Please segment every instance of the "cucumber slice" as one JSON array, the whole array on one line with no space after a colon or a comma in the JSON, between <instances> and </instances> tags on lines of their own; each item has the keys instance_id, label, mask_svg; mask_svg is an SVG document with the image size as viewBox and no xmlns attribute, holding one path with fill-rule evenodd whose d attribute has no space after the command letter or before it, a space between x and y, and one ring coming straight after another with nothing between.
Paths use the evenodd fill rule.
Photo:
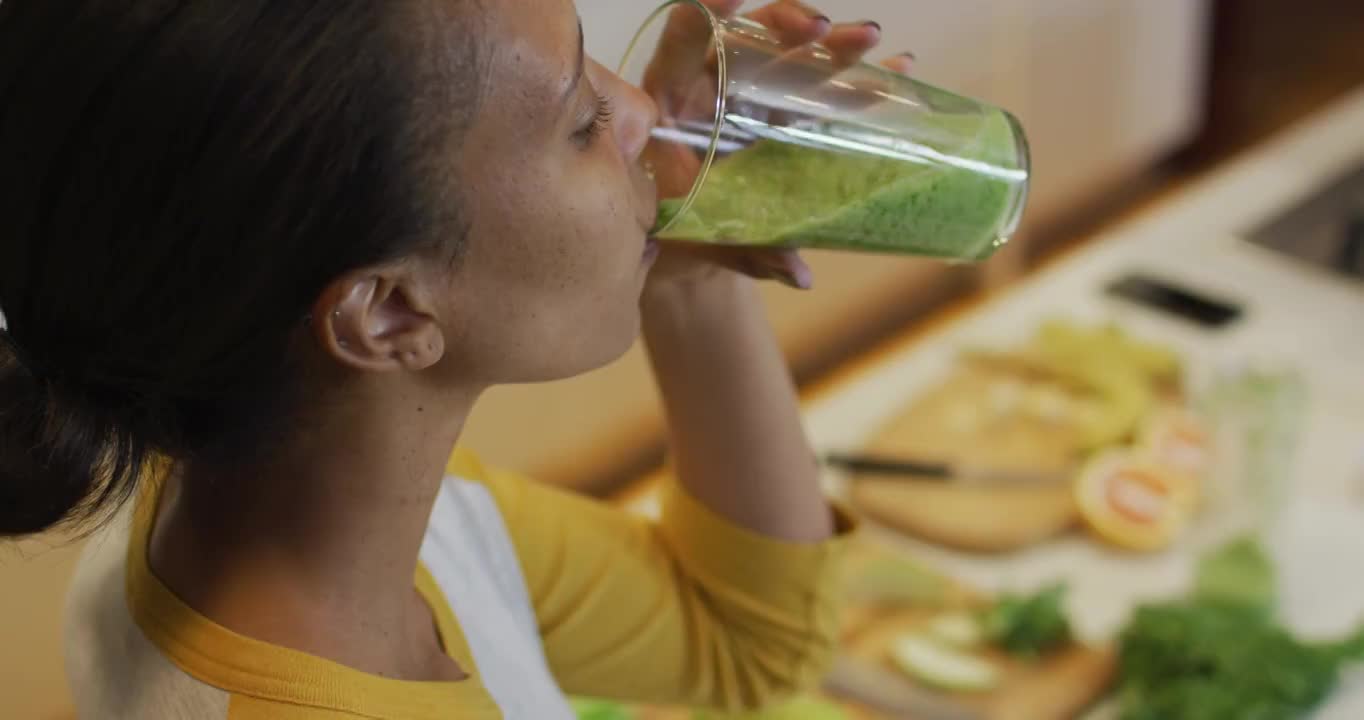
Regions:
<instances>
[{"instance_id":1,"label":"cucumber slice","mask_svg":"<svg viewBox=\"0 0 1364 720\"><path fill-rule=\"evenodd\" d=\"M935 639L951 647L962 649L969 649L977 647L983 644L985 639L984 629L980 622L975 616L965 613L950 613L935 617L928 625L928 633Z\"/></svg>"},{"instance_id":2,"label":"cucumber slice","mask_svg":"<svg viewBox=\"0 0 1364 720\"><path fill-rule=\"evenodd\" d=\"M892 658L899 669L914 678L937 688L963 692L980 692L990 690L998 685L999 679L997 670L983 659L952 648L925 635L911 634L898 639L892 648Z\"/></svg>"}]
</instances>

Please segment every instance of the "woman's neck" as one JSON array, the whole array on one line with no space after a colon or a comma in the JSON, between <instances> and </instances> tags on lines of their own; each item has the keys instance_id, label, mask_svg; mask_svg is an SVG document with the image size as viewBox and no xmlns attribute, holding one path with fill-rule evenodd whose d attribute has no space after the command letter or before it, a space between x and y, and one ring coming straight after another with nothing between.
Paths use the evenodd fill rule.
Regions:
<instances>
[{"instance_id":1,"label":"woman's neck","mask_svg":"<svg viewBox=\"0 0 1364 720\"><path fill-rule=\"evenodd\" d=\"M299 424L310 428L285 452L255 467L230 470L190 465L167 489L152 538L149 559L154 572L184 601L206 616L239 633L321 656L370 673L414 679L456 679L460 674L439 649L431 614L414 589L414 579L421 545L447 460L473 402L455 408L402 400L403 392L383 397L385 412L331 406L324 422Z\"/></svg>"}]
</instances>

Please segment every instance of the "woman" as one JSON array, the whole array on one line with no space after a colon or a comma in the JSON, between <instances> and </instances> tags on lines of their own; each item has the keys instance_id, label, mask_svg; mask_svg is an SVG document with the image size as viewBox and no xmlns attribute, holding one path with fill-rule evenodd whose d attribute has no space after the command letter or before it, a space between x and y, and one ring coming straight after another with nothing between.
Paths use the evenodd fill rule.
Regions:
<instances>
[{"instance_id":1,"label":"woman","mask_svg":"<svg viewBox=\"0 0 1364 720\"><path fill-rule=\"evenodd\" d=\"M3 0L0 4L0 310L0 533L17 537L61 524L99 523L70 594L67 665L82 718L569 718L564 693L740 708L760 705L816 680L834 630L831 575L846 527L824 502L784 366L745 274L809 282L794 256L660 250L645 237L655 215L654 191L637 162L657 113L646 96L582 55L581 32L571 0L480 2L454 0ZM643 329L667 412L677 475L657 524L487 468L453 447L477 397L491 385L565 378L618 357ZM851 63L878 42L875 23L839 25L792 1L753 12L795 45L820 39ZM659 67L698 60L706 37L678 19ZM736 0L709 0L718 13L736 12Z\"/></svg>"}]
</instances>

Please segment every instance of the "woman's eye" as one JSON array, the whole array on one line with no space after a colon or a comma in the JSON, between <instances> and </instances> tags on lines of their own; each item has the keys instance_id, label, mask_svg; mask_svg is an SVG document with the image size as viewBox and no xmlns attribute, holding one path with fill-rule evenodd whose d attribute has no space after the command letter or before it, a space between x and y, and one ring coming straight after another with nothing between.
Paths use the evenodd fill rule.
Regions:
<instances>
[{"instance_id":1,"label":"woman's eye","mask_svg":"<svg viewBox=\"0 0 1364 720\"><path fill-rule=\"evenodd\" d=\"M576 132L573 138L584 147L590 146L594 140L600 136L608 127L613 115L613 108L609 98L598 94L596 101L596 107L590 122Z\"/></svg>"}]
</instances>

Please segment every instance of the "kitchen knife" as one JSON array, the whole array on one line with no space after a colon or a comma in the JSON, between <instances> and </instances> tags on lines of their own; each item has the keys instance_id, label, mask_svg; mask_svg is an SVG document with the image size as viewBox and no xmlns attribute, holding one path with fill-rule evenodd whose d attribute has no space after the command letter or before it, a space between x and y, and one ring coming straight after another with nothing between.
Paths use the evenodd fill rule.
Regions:
<instances>
[{"instance_id":1,"label":"kitchen knife","mask_svg":"<svg viewBox=\"0 0 1364 720\"><path fill-rule=\"evenodd\" d=\"M964 464L954 464L910 458L880 455L839 453L835 452L825 455L825 463L829 466L860 475L871 475L883 477L894 477L914 481L996 486L1022 486L1061 483L1069 479L1068 473L1032 472L975 467Z\"/></svg>"}]
</instances>

